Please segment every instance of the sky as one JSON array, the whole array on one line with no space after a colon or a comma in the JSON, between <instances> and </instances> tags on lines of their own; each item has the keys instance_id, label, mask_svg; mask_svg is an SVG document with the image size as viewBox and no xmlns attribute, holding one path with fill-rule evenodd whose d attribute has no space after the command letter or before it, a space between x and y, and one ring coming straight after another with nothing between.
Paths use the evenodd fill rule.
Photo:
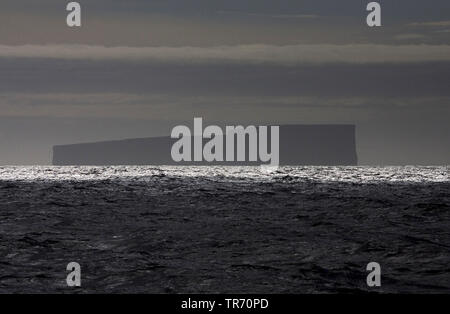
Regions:
<instances>
[{"instance_id":1,"label":"sky","mask_svg":"<svg viewBox=\"0 0 450 314\"><path fill-rule=\"evenodd\" d=\"M366 0L182 0L78 0L82 8L82 27L70 29L66 24L66 0L2 0L0 6L0 165L50 164L52 145L129 138L168 135L172 127L202 116L205 124L355 124L357 128L357 146L360 163L366 165L449 165L450 159L450 0L421 1L415 0L381 1L383 27L369 28L366 23Z\"/></svg>"}]
</instances>

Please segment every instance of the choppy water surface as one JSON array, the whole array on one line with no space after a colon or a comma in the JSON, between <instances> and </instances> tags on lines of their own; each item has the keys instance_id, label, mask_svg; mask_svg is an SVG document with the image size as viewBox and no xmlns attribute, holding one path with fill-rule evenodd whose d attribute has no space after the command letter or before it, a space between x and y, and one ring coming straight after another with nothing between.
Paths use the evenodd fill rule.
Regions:
<instances>
[{"instance_id":1,"label":"choppy water surface","mask_svg":"<svg viewBox=\"0 0 450 314\"><path fill-rule=\"evenodd\" d=\"M371 291L366 285L366 265L373 260L382 265L382 287L375 290L381 292L450 292L450 190L449 167L284 167L275 172L255 167L124 167L0 167L0 292L157 292L180 293L185 292L274 293L353 292ZM66 288L66 265L74 260L82 266L82 288Z\"/></svg>"}]
</instances>

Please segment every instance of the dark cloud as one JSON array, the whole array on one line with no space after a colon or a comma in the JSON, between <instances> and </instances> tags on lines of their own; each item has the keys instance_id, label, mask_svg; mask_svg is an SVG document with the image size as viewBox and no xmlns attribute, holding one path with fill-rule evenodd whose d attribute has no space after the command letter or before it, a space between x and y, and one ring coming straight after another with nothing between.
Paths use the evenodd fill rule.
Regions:
<instances>
[{"instance_id":1,"label":"dark cloud","mask_svg":"<svg viewBox=\"0 0 450 314\"><path fill-rule=\"evenodd\" d=\"M242 0L193 0L189 1L169 0L131 0L127 1L111 0L81 1L83 27L75 30L65 26L67 0L43 0L39 1L17 0L2 0L2 9L0 13L0 44L26 44L71 43L97 45L130 46L158 46L163 45L178 46L189 45L198 46L228 44L250 44L255 43L278 44L313 43L384 43L395 44L399 35L403 43L449 44L449 37L429 30L430 26L447 21L450 14L450 3L445 0L436 0L431 4L425 1L413 0L382 1L383 28L375 30L367 27L365 23L367 1L355 0L338 1L330 0L323 1L255 0L248 1ZM407 38L404 34L415 34L415 38ZM418 40L418 35L424 36Z\"/></svg>"},{"instance_id":2,"label":"dark cloud","mask_svg":"<svg viewBox=\"0 0 450 314\"><path fill-rule=\"evenodd\" d=\"M214 95L301 96L326 96L347 97L351 96L380 97L432 97L449 96L448 81L450 74L450 63L386 64L360 65L333 64L309 66L234 65L230 64L206 65L168 65L121 62L14 59L0 59L0 92L81 93L109 92L122 93L147 93L189 95Z\"/></svg>"},{"instance_id":3,"label":"dark cloud","mask_svg":"<svg viewBox=\"0 0 450 314\"><path fill-rule=\"evenodd\" d=\"M133 12L164 12L184 14L198 14L214 12L221 10L240 12L273 14L298 13L334 16L358 16L370 1L352 0L341 1L327 0L275 0L191 0L187 1L171 0L99 0L94 1L78 0L81 4L93 10L104 11L117 11L121 13ZM380 1L388 17L428 18L449 17L450 5L447 0L435 0L431 3L421 0L404 0L388 1ZM66 5L70 1L58 0L42 0L38 1L18 0L2 0L2 7L6 10L55 10Z\"/></svg>"}]
</instances>

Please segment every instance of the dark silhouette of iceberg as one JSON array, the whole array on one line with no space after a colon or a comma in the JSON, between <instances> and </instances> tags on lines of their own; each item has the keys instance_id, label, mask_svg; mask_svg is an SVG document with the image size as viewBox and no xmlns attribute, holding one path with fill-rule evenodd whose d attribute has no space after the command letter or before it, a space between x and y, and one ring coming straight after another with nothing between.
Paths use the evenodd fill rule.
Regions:
<instances>
[{"instance_id":1,"label":"dark silhouette of iceberg","mask_svg":"<svg viewBox=\"0 0 450 314\"><path fill-rule=\"evenodd\" d=\"M178 163L173 161L171 157L171 146L178 140L167 137L153 137L151 138L144 138L66 145L58 145L53 147L53 165L260 165L261 162L185 162ZM280 165L357 165L355 125L285 125L280 127L280 146L279 151ZM206 143L209 139L204 139L202 143ZM225 138L224 140L224 152L225 150ZM270 150L270 140L268 146Z\"/></svg>"}]
</instances>

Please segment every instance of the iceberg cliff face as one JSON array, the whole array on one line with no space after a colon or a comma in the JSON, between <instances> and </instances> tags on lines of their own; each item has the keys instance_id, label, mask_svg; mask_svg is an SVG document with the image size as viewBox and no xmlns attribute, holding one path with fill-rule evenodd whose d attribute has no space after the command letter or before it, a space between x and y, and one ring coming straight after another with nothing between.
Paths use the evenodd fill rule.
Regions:
<instances>
[{"instance_id":1,"label":"iceberg cliff face","mask_svg":"<svg viewBox=\"0 0 450 314\"><path fill-rule=\"evenodd\" d=\"M53 165L260 165L261 161L253 162L204 162L173 162L171 155L172 144L179 140L168 137L155 137L153 138L145 138L67 145L58 145L53 147ZM355 125L286 125L280 126L279 151L280 165L357 165ZM204 144L209 140L203 139Z\"/></svg>"}]
</instances>

